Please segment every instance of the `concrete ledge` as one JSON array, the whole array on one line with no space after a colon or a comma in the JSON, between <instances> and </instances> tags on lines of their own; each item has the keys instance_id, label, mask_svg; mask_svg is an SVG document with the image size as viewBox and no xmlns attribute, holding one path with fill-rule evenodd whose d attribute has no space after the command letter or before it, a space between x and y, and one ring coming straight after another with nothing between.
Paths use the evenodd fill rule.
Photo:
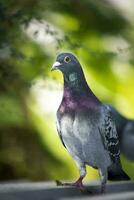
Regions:
<instances>
[{"instance_id":1,"label":"concrete ledge","mask_svg":"<svg viewBox=\"0 0 134 200\"><path fill-rule=\"evenodd\" d=\"M100 189L100 185L99 182L91 182L86 184L87 188L92 192L97 193L93 195L85 193L85 194L80 192L77 188L69 187L56 186L55 182L39 182L35 183L31 182L24 182L6 183L0 184L0 200L57 200L61 199L68 200L74 199L72 200L88 200L90 196L90 200L115 200L113 199L120 200L128 200L132 199L134 200L134 182L130 181L126 181L128 182L112 182L107 184L106 193L104 194L103 195L99 193Z\"/></svg>"}]
</instances>

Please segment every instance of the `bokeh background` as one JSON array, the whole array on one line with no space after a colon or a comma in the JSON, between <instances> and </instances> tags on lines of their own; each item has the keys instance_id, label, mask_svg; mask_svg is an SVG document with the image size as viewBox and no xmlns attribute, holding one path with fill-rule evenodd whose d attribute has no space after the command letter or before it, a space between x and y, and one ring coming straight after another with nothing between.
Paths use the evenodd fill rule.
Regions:
<instances>
[{"instance_id":1,"label":"bokeh background","mask_svg":"<svg viewBox=\"0 0 134 200\"><path fill-rule=\"evenodd\" d=\"M60 72L55 72L51 73L50 69L58 52L68 51L74 53L79 59L83 67L88 82L90 86L99 99L112 105L125 116L130 118L134 118L134 9L134 0L82 0L25 0L21 1L9 0L0 0L0 180L34 180L74 179L79 175L74 162L61 143L56 130L55 121L55 114L62 97L62 76ZM122 156L122 161L123 167L133 180L134 178L134 164ZM88 166L88 175L86 179L93 179L98 178L98 172Z\"/></svg>"}]
</instances>

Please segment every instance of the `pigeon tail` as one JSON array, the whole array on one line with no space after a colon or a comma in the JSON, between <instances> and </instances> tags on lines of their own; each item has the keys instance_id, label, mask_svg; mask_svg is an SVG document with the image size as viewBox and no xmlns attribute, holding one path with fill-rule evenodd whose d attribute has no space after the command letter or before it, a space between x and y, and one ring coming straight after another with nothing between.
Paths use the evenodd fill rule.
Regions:
<instances>
[{"instance_id":1,"label":"pigeon tail","mask_svg":"<svg viewBox=\"0 0 134 200\"><path fill-rule=\"evenodd\" d=\"M121 167L121 166L118 165L118 167L115 163L109 167L108 170L108 180L114 181L129 180L130 180L130 177L125 173Z\"/></svg>"}]
</instances>

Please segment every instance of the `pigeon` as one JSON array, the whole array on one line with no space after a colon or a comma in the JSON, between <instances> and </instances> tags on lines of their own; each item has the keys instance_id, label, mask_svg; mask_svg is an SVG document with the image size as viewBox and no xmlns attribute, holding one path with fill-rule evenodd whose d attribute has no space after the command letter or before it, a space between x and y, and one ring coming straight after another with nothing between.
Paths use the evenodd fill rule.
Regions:
<instances>
[{"instance_id":1,"label":"pigeon","mask_svg":"<svg viewBox=\"0 0 134 200\"><path fill-rule=\"evenodd\" d=\"M116 109L111 106L110 105L111 112L115 121L116 126L119 139L120 150L121 152L128 160L133 161L134 161L134 120L129 119L120 114Z\"/></svg>"},{"instance_id":2,"label":"pigeon","mask_svg":"<svg viewBox=\"0 0 134 200\"><path fill-rule=\"evenodd\" d=\"M51 69L51 71L58 70L62 72L64 80L64 88L62 100L57 112L56 116L56 120L57 130L62 143L74 160L79 170L80 176L76 182L72 183L62 183L58 181L58 184L74 186L78 187L81 191L85 191L85 188L83 184L83 180L86 175L86 165L92 166L94 168L99 170L101 181L101 193L105 192L106 184L108 177L109 170L116 172L116 168L121 167L119 141L117 132L115 124L109 107L101 102L95 95L90 88L87 83L80 63L77 58L73 54L69 53L61 53L57 56L56 60Z\"/></svg>"}]
</instances>

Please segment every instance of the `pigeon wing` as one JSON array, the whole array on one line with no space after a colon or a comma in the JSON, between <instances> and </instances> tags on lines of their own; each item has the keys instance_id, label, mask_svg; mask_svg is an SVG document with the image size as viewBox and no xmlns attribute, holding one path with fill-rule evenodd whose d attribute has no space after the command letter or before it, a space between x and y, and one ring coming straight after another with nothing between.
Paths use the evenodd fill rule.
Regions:
<instances>
[{"instance_id":1,"label":"pigeon wing","mask_svg":"<svg viewBox=\"0 0 134 200\"><path fill-rule=\"evenodd\" d=\"M100 135L101 135L104 146L105 149L108 150L110 156L112 161L115 162L117 160L118 160L120 154L119 143L118 136L114 122L112 118L112 115L109 109L109 107L105 107L104 111L102 112L104 113L103 122L99 128Z\"/></svg>"}]
</instances>

